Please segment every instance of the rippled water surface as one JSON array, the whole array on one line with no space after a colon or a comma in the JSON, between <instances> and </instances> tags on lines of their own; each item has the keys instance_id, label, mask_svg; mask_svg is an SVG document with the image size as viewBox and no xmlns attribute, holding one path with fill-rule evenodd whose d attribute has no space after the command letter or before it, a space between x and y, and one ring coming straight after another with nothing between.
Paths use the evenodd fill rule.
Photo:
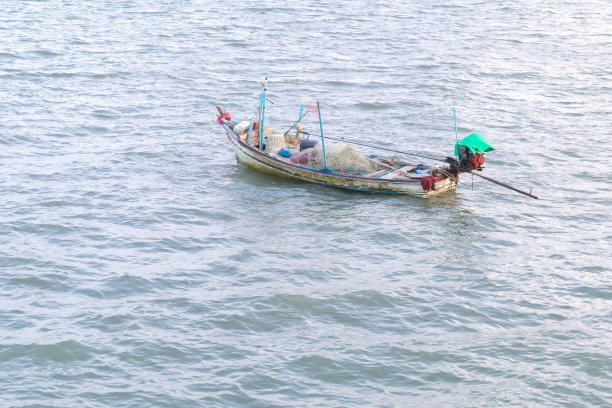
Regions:
<instances>
[{"instance_id":1,"label":"rippled water surface","mask_svg":"<svg viewBox=\"0 0 612 408\"><path fill-rule=\"evenodd\" d=\"M577 2L391 1L288 2L130 1L6 1L0 7L0 385L0 406L131 407L319 406L324 407L479 406L610 406L612 402L611 143L612 137L611 2L603 0ZM478 131L491 140L498 150L487 158L486 174L539 195L536 201L467 175L457 191L429 199L353 193L259 174L238 164L215 118L215 104L224 103L236 118L255 119L259 81L269 75L268 124L283 131L298 117L299 105L320 97L326 133L424 153L450 155L455 141L451 108L456 107L459 137Z\"/></svg>"}]
</instances>

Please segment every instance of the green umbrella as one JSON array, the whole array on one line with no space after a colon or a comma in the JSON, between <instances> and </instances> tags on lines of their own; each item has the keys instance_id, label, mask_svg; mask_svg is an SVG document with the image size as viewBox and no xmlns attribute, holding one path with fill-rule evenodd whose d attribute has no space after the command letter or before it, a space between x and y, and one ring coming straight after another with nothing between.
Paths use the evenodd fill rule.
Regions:
<instances>
[{"instance_id":1,"label":"green umbrella","mask_svg":"<svg viewBox=\"0 0 612 408\"><path fill-rule=\"evenodd\" d=\"M455 149L455 155L458 155L460 146L464 146L470 149L474 154L478 153L482 153L495 150L495 149L492 145L485 137L478 133L473 133L463 139L456 144Z\"/></svg>"}]
</instances>

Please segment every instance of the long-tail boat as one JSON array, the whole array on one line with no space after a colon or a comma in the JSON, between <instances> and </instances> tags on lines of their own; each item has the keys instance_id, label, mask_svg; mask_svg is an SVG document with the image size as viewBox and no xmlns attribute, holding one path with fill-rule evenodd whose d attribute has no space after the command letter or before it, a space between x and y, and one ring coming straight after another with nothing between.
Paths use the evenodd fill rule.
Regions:
<instances>
[{"instance_id":1,"label":"long-tail boat","mask_svg":"<svg viewBox=\"0 0 612 408\"><path fill-rule=\"evenodd\" d=\"M259 97L258 118L252 121L240 121L232 120L230 113L223 105L217 105L217 122L224 128L238 160L253 169L279 176L302 180L334 187L376 193L406 194L427 197L454 190L459 182L460 173L481 169L485 152L495 149L481 134L472 134L456 144L456 157L433 157L336 137L324 136L319 102L306 107L302 104L298 120L285 133L276 133L265 126L267 78L262 82L262 90ZM388 158L363 154L354 149L354 144L437 161L440 165L427 166L394 157ZM310 112L319 119L320 135L314 136L303 130L302 119ZM343 143L330 144L329 139Z\"/></svg>"}]
</instances>

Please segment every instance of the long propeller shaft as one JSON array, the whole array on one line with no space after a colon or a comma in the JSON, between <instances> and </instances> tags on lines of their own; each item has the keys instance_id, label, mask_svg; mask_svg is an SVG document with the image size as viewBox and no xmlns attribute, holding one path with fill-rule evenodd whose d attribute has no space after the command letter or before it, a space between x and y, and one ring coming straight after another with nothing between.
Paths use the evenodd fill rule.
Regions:
<instances>
[{"instance_id":1,"label":"long propeller shaft","mask_svg":"<svg viewBox=\"0 0 612 408\"><path fill-rule=\"evenodd\" d=\"M471 174L475 175L482 178L486 180L494 183L519 193L530 197L535 199L539 199L538 197L532 194L518 189L509 185L490 178L477 173L471 172Z\"/></svg>"}]
</instances>

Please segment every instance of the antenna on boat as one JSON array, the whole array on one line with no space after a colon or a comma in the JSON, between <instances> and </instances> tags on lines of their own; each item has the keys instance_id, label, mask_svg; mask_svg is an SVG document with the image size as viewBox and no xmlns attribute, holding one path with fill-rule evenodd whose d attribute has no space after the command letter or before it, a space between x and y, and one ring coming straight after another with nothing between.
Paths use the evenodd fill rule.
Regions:
<instances>
[{"instance_id":1,"label":"antenna on boat","mask_svg":"<svg viewBox=\"0 0 612 408\"><path fill-rule=\"evenodd\" d=\"M451 109L453 112L454 121L454 125L456 140L457 158L458 163L460 161L459 150L458 134L457 130L456 117L456 111L454 107Z\"/></svg>"}]
</instances>

